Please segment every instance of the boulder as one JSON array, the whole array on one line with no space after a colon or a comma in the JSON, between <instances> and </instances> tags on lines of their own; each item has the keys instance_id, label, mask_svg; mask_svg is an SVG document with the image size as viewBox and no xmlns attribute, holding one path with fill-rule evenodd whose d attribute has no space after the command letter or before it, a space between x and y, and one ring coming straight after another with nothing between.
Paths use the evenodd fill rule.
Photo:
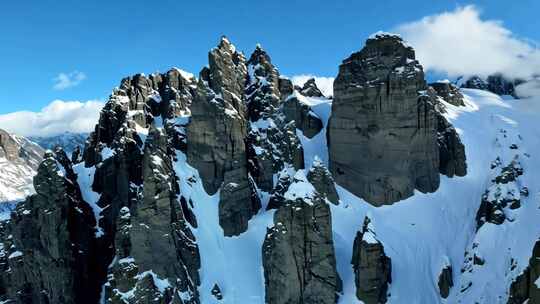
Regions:
<instances>
[{"instance_id":1,"label":"boulder","mask_svg":"<svg viewBox=\"0 0 540 304\"><path fill-rule=\"evenodd\" d=\"M467 173L467 169L465 148L456 130L448 121L443 114L438 111L436 112L437 126L437 142L439 150L439 172L449 177L458 176L465 176Z\"/></svg>"},{"instance_id":2,"label":"boulder","mask_svg":"<svg viewBox=\"0 0 540 304\"><path fill-rule=\"evenodd\" d=\"M34 180L36 194L29 197L12 212L10 221L2 224L0 266L0 300L12 303L35 303L39 304L58 303L97 303L101 283L100 278L105 274L99 269L94 268L97 262L97 247L93 238L95 222L92 210L83 202L69 158L60 148L56 153L46 152Z\"/></svg>"},{"instance_id":3,"label":"boulder","mask_svg":"<svg viewBox=\"0 0 540 304\"><path fill-rule=\"evenodd\" d=\"M439 290L441 297L446 299L449 295L450 290L453 286L453 278L452 269L451 265L445 265L441 271L441 272L438 279L438 284Z\"/></svg>"},{"instance_id":4,"label":"boulder","mask_svg":"<svg viewBox=\"0 0 540 304\"><path fill-rule=\"evenodd\" d=\"M248 61L248 71L245 94L247 98L247 104L249 121L248 134L246 139L248 152L248 171L258 187L265 191L271 191L274 186L274 174L289 166L297 169L304 167L303 151L300 141L296 134L296 122L285 119L283 113L280 87L286 80L279 77L279 73L272 63L269 55L258 45Z\"/></svg>"}]
</instances>

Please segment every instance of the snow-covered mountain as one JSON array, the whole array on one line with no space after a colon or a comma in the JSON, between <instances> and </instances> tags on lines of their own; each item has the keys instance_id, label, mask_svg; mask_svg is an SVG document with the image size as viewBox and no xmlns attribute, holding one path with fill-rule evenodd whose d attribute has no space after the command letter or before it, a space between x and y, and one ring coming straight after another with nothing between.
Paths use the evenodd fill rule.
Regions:
<instances>
[{"instance_id":1,"label":"snow-covered mountain","mask_svg":"<svg viewBox=\"0 0 540 304\"><path fill-rule=\"evenodd\" d=\"M5 203L24 200L26 196L34 193L32 182L33 176L37 173L37 169L42 159L43 151L41 147L29 140L23 137L11 134L3 130L0 130L0 204L0 208L6 209Z\"/></svg>"},{"instance_id":2,"label":"snow-covered mountain","mask_svg":"<svg viewBox=\"0 0 540 304\"><path fill-rule=\"evenodd\" d=\"M94 133L90 134L82 159L71 160L62 150L46 153L34 182L37 193L18 205L9 221L0 223L0 300L9 303L267 303L271 304L360 303L540 303L540 184L537 173L540 168L540 115L528 99L507 99L485 90L458 88L445 81L428 86L420 62L416 61L414 50L395 35L380 32L366 40L366 46L343 61L335 81L333 98L326 98L310 79L302 88L281 76L266 52L259 45L248 59L225 38L209 54L209 66L202 69L198 77L175 68L164 74L137 75L123 79L103 109Z\"/></svg>"},{"instance_id":3,"label":"snow-covered mountain","mask_svg":"<svg viewBox=\"0 0 540 304\"><path fill-rule=\"evenodd\" d=\"M57 135L44 137L32 136L28 138L30 140L36 143L42 147L46 150L54 150L58 146L62 147L67 154L71 155L74 150L78 147L83 150L87 138L89 134L87 133L78 133L67 132Z\"/></svg>"}]
</instances>

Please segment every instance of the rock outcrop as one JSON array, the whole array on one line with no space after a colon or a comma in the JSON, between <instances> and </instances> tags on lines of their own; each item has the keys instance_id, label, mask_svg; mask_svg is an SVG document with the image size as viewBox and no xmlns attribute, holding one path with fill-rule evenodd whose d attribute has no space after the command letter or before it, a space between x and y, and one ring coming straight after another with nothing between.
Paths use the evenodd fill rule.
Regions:
<instances>
[{"instance_id":1,"label":"rock outcrop","mask_svg":"<svg viewBox=\"0 0 540 304\"><path fill-rule=\"evenodd\" d=\"M477 224L477 229L487 222L499 225L503 223L506 219L506 209L518 209L521 205L521 197L529 195L527 188L523 186L519 180L519 176L523 175L523 169L517 155L508 165L504 166L499 158L492 162L491 168L500 172L491 182L491 184L482 197L481 204L476 216Z\"/></svg>"},{"instance_id":2,"label":"rock outcrop","mask_svg":"<svg viewBox=\"0 0 540 304\"><path fill-rule=\"evenodd\" d=\"M247 230L249 220L260 208L260 202L252 199L255 190L248 180L246 146L245 141L247 134L247 112L244 94L244 86L247 75L247 71L245 59L226 38L222 38L220 44L209 53L209 68L205 68L201 71L195 96L191 108L191 120L187 130L187 152L188 162L198 170L207 192L214 194L221 186L220 197L219 214L220 224L226 236L238 235Z\"/></svg>"},{"instance_id":3,"label":"rock outcrop","mask_svg":"<svg viewBox=\"0 0 540 304\"><path fill-rule=\"evenodd\" d=\"M464 97L456 86L448 81L440 81L428 84L435 90L437 95L439 96L445 101L455 106L463 106L465 105L464 101Z\"/></svg>"},{"instance_id":4,"label":"rock outcrop","mask_svg":"<svg viewBox=\"0 0 540 304\"><path fill-rule=\"evenodd\" d=\"M512 283L510 287L509 294L508 304L535 303L540 303L540 285L537 283L540 279L540 239L535 244L528 266Z\"/></svg>"},{"instance_id":5,"label":"rock outcrop","mask_svg":"<svg viewBox=\"0 0 540 304\"><path fill-rule=\"evenodd\" d=\"M437 123L437 142L439 150L439 172L449 177L458 176L465 176L467 173L467 168L465 148L456 130L441 113L437 111L436 115Z\"/></svg>"},{"instance_id":6,"label":"rock outcrop","mask_svg":"<svg viewBox=\"0 0 540 304\"><path fill-rule=\"evenodd\" d=\"M294 121L296 125L302 132L307 138L312 138L320 132L323 128L323 124L321 118L311 110L311 107L303 101L304 98L296 93L291 95L284 101L283 106L283 112L287 121Z\"/></svg>"},{"instance_id":7,"label":"rock outcrop","mask_svg":"<svg viewBox=\"0 0 540 304\"><path fill-rule=\"evenodd\" d=\"M366 45L361 51L353 54L340 65L339 73L334 83L334 98L328 132L330 165L330 169L337 183L376 206L393 203L413 195L414 188L424 192L433 192L439 187L439 155L437 141L437 124L434 107L430 97L420 92L427 88L422 67L415 58L414 50L408 46L397 36L386 34L379 34L367 40Z\"/></svg>"},{"instance_id":8,"label":"rock outcrop","mask_svg":"<svg viewBox=\"0 0 540 304\"><path fill-rule=\"evenodd\" d=\"M279 77L279 71L272 65L269 55L258 45L248 61L248 78L245 93L247 97L247 103L249 122L249 131L247 136L248 152L248 166L249 172L259 188L265 191L272 191L274 184L273 176L285 168L299 169L304 167L303 150L300 141L296 135L297 122L287 120L284 115L285 107L282 103L285 93L280 92L280 84L289 83L284 79Z\"/></svg>"},{"instance_id":9,"label":"rock outcrop","mask_svg":"<svg viewBox=\"0 0 540 304\"><path fill-rule=\"evenodd\" d=\"M300 173L295 175L294 179L284 196L287 200L276 212L274 216L274 227L268 229L263 245L262 251L266 293L266 303L272 304L287 303L324 304L337 303L338 293L341 289L341 281L337 273L332 234L330 208L321 196L314 191L300 194L295 188L301 185L305 186L307 182L306 178Z\"/></svg>"},{"instance_id":10,"label":"rock outcrop","mask_svg":"<svg viewBox=\"0 0 540 304\"><path fill-rule=\"evenodd\" d=\"M452 269L451 265L445 265L441 271L441 272L438 279L438 284L439 290L441 297L446 299L449 295L450 290L453 286L453 276Z\"/></svg>"},{"instance_id":11,"label":"rock outcrop","mask_svg":"<svg viewBox=\"0 0 540 304\"><path fill-rule=\"evenodd\" d=\"M365 217L362 231L359 231L356 236L353 247L352 263L355 275L355 283L357 290L356 292L357 298L366 304L373 304L386 303L387 299L387 293L389 285L392 281L391 270L391 259L385 253L383 244L377 239L370 217Z\"/></svg>"},{"instance_id":12,"label":"rock outcrop","mask_svg":"<svg viewBox=\"0 0 540 304\"><path fill-rule=\"evenodd\" d=\"M303 86L300 90L300 93L305 96L312 97L324 97L324 95L317 86L316 84L316 80L314 78L310 78L305 82Z\"/></svg>"},{"instance_id":13,"label":"rock outcrop","mask_svg":"<svg viewBox=\"0 0 540 304\"><path fill-rule=\"evenodd\" d=\"M101 286L98 278L105 274L99 269L94 268L98 262L97 253L98 247L93 237L95 223L92 211L83 201L79 189L76 185L76 176L66 155L62 150L57 150L55 154L47 151L34 179L36 194L29 197L24 202L20 203L12 214L11 220L2 224L0 266L0 300L12 303L44 303L97 303Z\"/></svg>"}]
</instances>

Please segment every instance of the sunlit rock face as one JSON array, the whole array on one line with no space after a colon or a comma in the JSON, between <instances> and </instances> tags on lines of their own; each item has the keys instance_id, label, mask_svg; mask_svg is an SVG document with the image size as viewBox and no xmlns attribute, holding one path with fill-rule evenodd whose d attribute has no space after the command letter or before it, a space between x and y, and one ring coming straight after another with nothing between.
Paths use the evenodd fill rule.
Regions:
<instances>
[{"instance_id":1,"label":"sunlit rock face","mask_svg":"<svg viewBox=\"0 0 540 304\"><path fill-rule=\"evenodd\" d=\"M414 50L408 46L397 36L389 34L379 34L367 40L366 45L361 51L354 53L340 65L339 73L334 83L334 100L332 106L332 114L328 131L330 168L337 183L376 206L393 203L411 196L415 188L423 192L433 192L439 187L439 159L435 111L430 97L422 92L427 88L422 67L415 58Z\"/></svg>"}]
</instances>

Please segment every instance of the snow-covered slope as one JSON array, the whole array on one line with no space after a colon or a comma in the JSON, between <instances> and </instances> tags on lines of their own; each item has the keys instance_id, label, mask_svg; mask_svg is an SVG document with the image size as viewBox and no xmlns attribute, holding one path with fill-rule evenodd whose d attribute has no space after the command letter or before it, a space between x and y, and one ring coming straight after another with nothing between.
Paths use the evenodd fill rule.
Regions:
<instances>
[{"instance_id":1,"label":"snow-covered slope","mask_svg":"<svg viewBox=\"0 0 540 304\"><path fill-rule=\"evenodd\" d=\"M7 133L7 132L0 130L0 203L7 202L13 202L22 200L28 195L34 192L32 183L32 179L35 174L43 153L43 149L36 144L23 137Z\"/></svg>"},{"instance_id":2,"label":"snow-covered slope","mask_svg":"<svg viewBox=\"0 0 540 304\"><path fill-rule=\"evenodd\" d=\"M448 262L452 266L454 286L445 303L507 303L509 283L526 268L535 241L540 233L538 222L540 215L539 203L540 183L534 176L540 165L540 130L534 127L540 117L540 113L528 111L528 100L503 100L497 95L482 90L464 89L466 107L456 107L447 103L447 117L458 130L466 148L469 173L461 178L442 177L440 188L433 194L416 193L413 197L390 206L374 207L337 185L341 201L338 206L332 206L333 233L339 271L344 287L339 303L361 303L355 296L354 274L350 263L354 238L365 215L369 214L374 229L392 261L392 281L388 303L442 303L437 283L441 271ZM272 211L261 210L250 223L249 231L237 237L225 238L218 224L218 195L208 196L200 183L191 186L187 181L197 172L187 164L183 155L179 155L176 170L181 179L181 191L193 199L197 218L205 219L196 231L202 262L202 303L212 303L211 287L216 281L229 296L221 303L264 303L264 287L260 250L267 228L272 225ZM525 171L520 182L528 187L530 196L522 199L522 207L507 215L513 219L500 225L486 223L476 232L476 216L482 197L494 175L489 165L498 157L505 163L513 159L517 154ZM301 136L307 169L316 157L326 163L328 158L324 130L311 140ZM328 120L331 99L302 97L302 101L310 104L320 117ZM484 265L476 265L472 272L460 272L466 263L464 253L472 250L473 243L485 261ZM516 144L519 149L510 149L511 144ZM470 281L471 287L463 291Z\"/></svg>"}]
</instances>

